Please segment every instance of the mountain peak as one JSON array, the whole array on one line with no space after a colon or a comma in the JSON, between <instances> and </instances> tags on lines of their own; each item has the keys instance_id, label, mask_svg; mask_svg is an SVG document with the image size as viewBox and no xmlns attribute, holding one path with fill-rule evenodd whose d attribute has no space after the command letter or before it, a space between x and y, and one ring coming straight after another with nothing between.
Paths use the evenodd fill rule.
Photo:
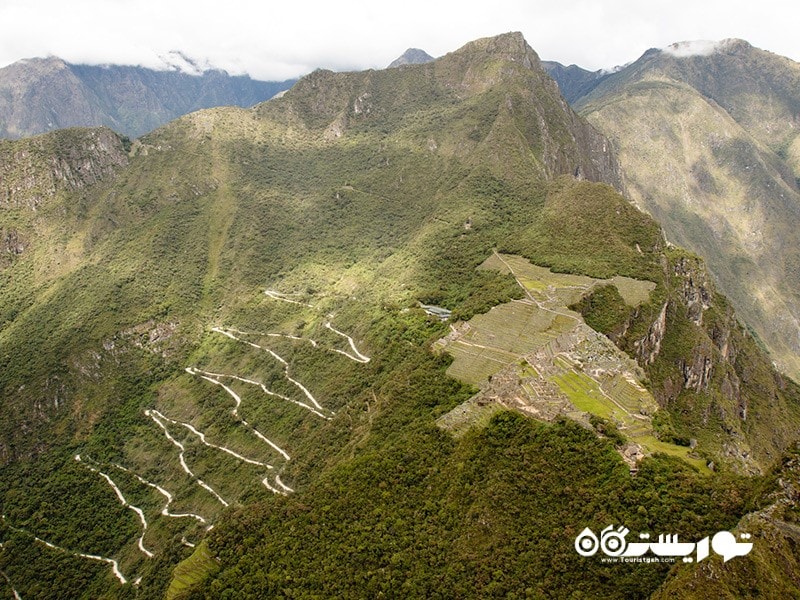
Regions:
<instances>
[{"instance_id":1,"label":"mountain peak","mask_svg":"<svg viewBox=\"0 0 800 600\"><path fill-rule=\"evenodd\" d=\"M513 62L518 62L527 68L542 67L539 57L527 42L521 32L510 32L491 37L483 38L470 42L452 54L477 58L482 60L488 57L507 60Z\"/></svg>"},{"instance_id":2,"label":"mountain peak","mask_svg":"<svg viewBox=\"0 0 800 600\"><path fill-rule=\"evenodd\" d=\"M505 54L522 53L532 50L521 32L509 32L495 36L478 39L468 43L459 50L459 52L470 49L475 50L482 50L489 53L501 53Z\"/></svg>"},{"instance_id":3,"label":"mountain peak","mask_svg":"<svg viewBox=\"0 0 800 600\"><path fill-rule=\"evenodd\" d=\"M40 76L47 73L52 73L69 68L67 63L60 58L53 56L49 56L45 58L37 57L22 59L18 61L0 69L0 78L8 74L13 74L16 76L26 76L31 77Z\"/></svg>"},{"instance_id":4,"label":"mountain peak","mask_svg":"<svg viewBox=\"0 0 800 600\"><path fill-rule=\"evenodd\" d=\"M399 57L393 61L388 68L396 68L404 65L413 64L422 64L430 62L434 60L434 57L433 57L423 50L418 48L409 48Z\"/></svg>"}]
</instances>

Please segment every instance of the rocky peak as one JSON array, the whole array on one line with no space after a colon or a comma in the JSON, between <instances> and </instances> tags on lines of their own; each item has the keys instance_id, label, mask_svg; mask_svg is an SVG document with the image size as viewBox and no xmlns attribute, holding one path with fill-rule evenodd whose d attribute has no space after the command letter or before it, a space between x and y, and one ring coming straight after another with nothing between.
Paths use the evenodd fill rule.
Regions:
<instances>
[{"instance_id":1,"label":"rocky peak","mask_svg":"<svg viewBox=\"0 0 800 600\"><path fill-rule=\"evenodd\" d=\"M428 53L421 49L415 48L409 48L399 57L390 63L389 68L396 68L404 65L417 64L424 64L433 61L434 57L430 56Z\"/></svg>"},{"instance_id":2,"label":"rocky peak","mask_svg":"<svg viewBox=\"0 0 800 600\"><path fill-rule=\"evenodd\" d=\"M69 69L67 63L58 57L51 56L44 58L30 58L21 60L0 69L0 81L7 83L15 81L22 83L34 80L47 75Z\"/></svg>"},{"instance_id":3,"label":"rocky peak","mask_svg":"<svg viewBox=\"0 0 800 600\"><path fill-rule=\"evenodd\" d=\"M479 39L469 43L454 53L478 59L489 57L496 59L507 60L511 62L518 62L528 68L534 68L542 69L541 62L537 54L528 44L521 32L510 32L501 35Z\"/></svg>"},{"instance_id":4,"label":"rocky peak","mask_svg":"<svg viewBox=\"0 0 800 600\"><path fill-rule=\"evenodd\" d=\"M443 121L437 124L435 131L415 131L413 135L426 138L428 151L465 157L471 153L475 164L491 165L499 172L510 168L507 160L500 161L496 148L514 138L514 147L534 149L534 162L529 151L519 154L520 166L546 179L563 175L609 184L621 191L621 177L610 142L575 113L560 93L556 84L543 69L539 58L520 33L507 33L495 37L479 39L415 69L392 69L346 73L316 71L300 80L279 102L261 106L264 112L286 111L310 129L319 131L325 140L333 142L368 124L389 131L401 123L400 115L419 110L446 112L453 103L471 103L473 111L478 107L488 115L474 131L465 134L460 124Z\"/></svg>"}]
</instances>

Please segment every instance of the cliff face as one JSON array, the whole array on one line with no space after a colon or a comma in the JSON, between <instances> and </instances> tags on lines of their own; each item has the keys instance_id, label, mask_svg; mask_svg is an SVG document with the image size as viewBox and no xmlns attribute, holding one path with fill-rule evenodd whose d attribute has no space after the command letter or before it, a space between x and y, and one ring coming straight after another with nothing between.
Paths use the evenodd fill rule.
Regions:
<instances>
[{"instance_id":1,"label":"cliff face","mask_svg":"<svg viewBox=\"0 0 800 600\"><path fill-rule=\"evenodd\" d=\"M666 301L657 317L652 323L648 329L647 334L633 343L636 350L636 356L641 365L647 365L652 364L659 355L666 331L666 316L668 305Z\"/></svg>"},{"instance_id":2,"label":"cliff face","mask_svg":"<svg viewBox=\"0 0 800 600\"><path fill-rule=\"evenodd\" d=\"M4 271L28 255L38 266L32 273L23 269L25 278L32 278L30 283L47 280L77 266L85 249L81 237L70 240L83 226L82 217L93 202L91 189L112 181L129 163L129 157L122 139L108 128L92 129L71 129L17 141L0 141L0 271ZM17 305L24 295L11 299L6 295L3 315L15 314L25 304ZM12 281L24 275L10 275ZM16 285L18 290L24 290L24 286ZM76 216L79 220L68 225Z\"/></svg>"},{"instance_id":3,"label":"cliff face","mask_svg":"<svg viewBox=\"0 0 800 600\"><path fill-rule=\"evenodd\" d=\"M97 183L112 176L128 164L128 156L121 138L109 129L64 130L51 134L14 142L0 141L0 207L7 208L23 207L35 211L43 204L60 192L72 192Z\"/></svg>"},{"instance_id":4,"label":"cliff face","mask_svg":"<svg viewBox=\"0 0 800 600\"><path fill-rule=\"evenodd\" d=\"M683 46L648 51L638 61L607 77L575 104L580 113L612 140L624 172L627 191L633 203L655 217L671 241L703 257L720 288L767 347L781 370L797 380L800 376L800 302L798 274L800 238L796 224L800 218L798 112L800 105L800 63L755 48L740 40L727 40L708 47L706 52L692 54Z\"/></svg>"},{"instance_id":5,"label":"cliff face","mask_svg":"<svg viewBox=\"0 0 800 600\"><path fill-rule=\"evenodd\" d=\"M800 420L800 391L795 384L779 375L763 352L757 339L738 320L734 311L725 299L715 291L702 260L671 248L664 266L666 288L649 306L631 312L627 321L619 326L614 340L631 354L647 372L653 393L659 403L669 414L676 433L685 439L694 438L714 449L715 459L709 454L709 460L722 460L737 471L760 472L774 462L783 450L791 444Z\"/></svg>"}]
</instances>

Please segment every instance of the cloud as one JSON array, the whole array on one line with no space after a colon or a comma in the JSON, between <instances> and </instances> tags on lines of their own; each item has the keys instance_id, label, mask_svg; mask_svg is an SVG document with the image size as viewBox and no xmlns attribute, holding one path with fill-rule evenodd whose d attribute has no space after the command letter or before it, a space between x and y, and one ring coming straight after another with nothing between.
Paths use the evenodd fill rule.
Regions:
<instances>
[{"instance_id":1,"label":"cloud","mask_svg":"<svg viewBox=\"0 0 800 600\"><path fill-rule=\"evenodd\" d=\"M197 63L265 79L282 79L301 75L318 67L340 70L383 68L408 47L419 47L437 57L475 38L520 30L541 57L594 69L630 62L651 47L664 47L678 40L744 38L754 45L800 59L800 40L794 30L800 10L777 0L755 3L736 0L654 0L647 2L628 0L562 0L494 0L488 3L418 0L387 4L342 0L334 2L239 0L214 1L156 0L4 0L0 6L0 66L26 57L56 55L71 62L136 64L157 68L168 68L163 58L177 50Z\"/></svg>"},{"instance_id":2,"label":"cloud","mask_svg":"<svg viewBox=\"0 0 800 600\"><path fill-rule=\"evenodd\" d=\"M725 48L729 40L715 41L699 40L693 41L686 41L674 43L661 49L664 53L677 57L706 56L710 55Z\"/></svg>"}]
</instances>

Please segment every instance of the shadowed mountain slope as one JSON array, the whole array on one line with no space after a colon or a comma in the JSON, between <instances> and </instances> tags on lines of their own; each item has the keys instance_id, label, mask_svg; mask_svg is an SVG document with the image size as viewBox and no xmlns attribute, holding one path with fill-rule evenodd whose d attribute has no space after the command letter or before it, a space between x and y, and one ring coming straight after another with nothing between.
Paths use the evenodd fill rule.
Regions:
<instances>
[{"instance_id":1,"label":"shadowed mountain slope","mask_svg":"<svg viewBox=\"0 0 800 600\"><path fill-rule=\"evenodd\" d=\"M567 101L572 104L589 93L604 79L612 72L604 70L590 71L573 64L568 66L563 65L555 61L543 61L542 64L551 77L558 83L560 91Z\"/></svg>"}]
</instances>

